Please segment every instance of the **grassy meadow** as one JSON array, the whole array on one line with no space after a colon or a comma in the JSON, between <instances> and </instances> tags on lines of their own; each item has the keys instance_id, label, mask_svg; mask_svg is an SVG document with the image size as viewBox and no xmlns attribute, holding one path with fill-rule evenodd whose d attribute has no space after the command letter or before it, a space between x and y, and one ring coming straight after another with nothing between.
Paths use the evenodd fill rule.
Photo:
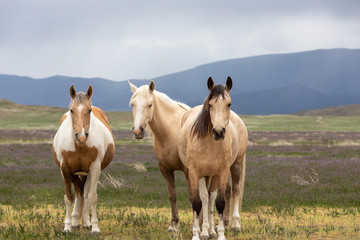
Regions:
<instances>
[{"instance_id":1,"label":"grassy meadow","mask_svg":"<svg viewBox=\"0 0 360 240\"><path fill-rule=\"evenodd\" d=\"M107 112L116 140L116 155L110 166L101 173L98 189L98 208L99 226L102 232L100 236L93 236L88 229L81 229L72 233L63 234L65 210L63 182L58 168L52 159L51 150L51 142L61 116L66 110L60 108L20 105L0 100L0 239L191 239L192 217L191 205L188 200L186 182L181 172L176 173L177 196L181 225L178 234L173 234L166 231L170 218L170 208L165 185L161 175L152 149L150 136L140 141L134 140L130 131L132 124L132 114L128 112ZM331 117L280 115L270 116L241 116L249 130L249 141L245 190L242 213L242 230L239 234L228 230L225 235L230 239L360 239L360 131L359 116L335 116Z\"/></svg>"}]
</instances>

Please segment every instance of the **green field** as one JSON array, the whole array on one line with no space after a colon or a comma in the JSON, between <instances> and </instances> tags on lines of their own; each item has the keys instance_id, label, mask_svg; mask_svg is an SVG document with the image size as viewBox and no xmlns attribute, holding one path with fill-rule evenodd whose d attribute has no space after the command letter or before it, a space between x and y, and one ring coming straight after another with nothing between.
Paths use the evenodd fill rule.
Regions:
<instances>
[{"instance_id":1,"label":"green field","mask_svg":"<svg viewBox=\"0 0 360 240\"><path fill-rule=\"evenodd\" d=\"M241 115L241 117L245 123L249 131L359 131L360 125L359 116L308 116L286 115L271 115L261 116ZM60 117L68 110L66 109L43 106L31 106L15 104L15 103L3 100L0 100L0 129L57 129ZM132 126L132 112L106 112L113 130L129 130Z\"/></svg>"},{"instance_id":2,"label":"green field","mask_svg":"<svg viewBox=\"0 0 360 240\"><path fill-rule=\"evenodd\" d=\"M107 112L116 140L116 152L113 163L101 173L98 191L98 208L99 226L102 231L101 236L93 236L87 228L67 235L62 232L65 210L63 199L64 189L59 170L51 156L51 140L58 125L59 118L66 110L52 107L24 106L2 101L0 105L0 239L191 239L192 216L191 205L188 200L186 182L181 172L176 173L177 194L181 225L180 232L176 234L166 232L170 218L170 210L165 185L159 170L151 145L152 139L148 137L140 142L131 137L132 117L130 112ZM249 145L247 155L247 167L242 217L242 230L239 234L227 230L226 235L228 240L241 239L360 239L360 131L360 117L354 116L319 117L312 116L273 115L271 116L242 116L249 130Z\"/></svg>"}]
</instances>

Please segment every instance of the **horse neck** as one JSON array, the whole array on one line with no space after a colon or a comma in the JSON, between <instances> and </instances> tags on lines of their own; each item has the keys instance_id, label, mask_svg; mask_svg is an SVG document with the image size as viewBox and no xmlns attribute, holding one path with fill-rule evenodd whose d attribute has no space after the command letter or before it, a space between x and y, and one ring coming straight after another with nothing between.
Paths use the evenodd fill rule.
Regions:
<instances>
[{"instance_id":1,"label":"horse neck","mask_svg":"<svg viewBox=\"0 0 360 240\"><path fill-rule=\"evenodd\" d=\"M157 139L162 139L169 135L168 134L175 125L173 121L172 121L181 107L178 104L171 101L166 100L161 97L156 95L156 92L154 95L154 111L152 120L148 123L154 135Z\"/></svg>"}]
</instances>

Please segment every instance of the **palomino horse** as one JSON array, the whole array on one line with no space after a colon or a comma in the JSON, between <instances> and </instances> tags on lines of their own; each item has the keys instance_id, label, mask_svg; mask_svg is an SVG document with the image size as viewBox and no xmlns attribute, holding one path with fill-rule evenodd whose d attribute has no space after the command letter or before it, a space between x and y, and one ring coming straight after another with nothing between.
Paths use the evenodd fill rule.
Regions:
<instances>
[{"instance_id":1,"label":"palomino horse","mask_svg":"<svg viewBox=\"0 0 360 240\"><path fill-rule=\"evenodd\" d=\"M219 223L217 227L219 235L219 239L225 239L223 218L225 203L230 204L225 196L226 187L230 171L233 195L234 208L232 229L240 230L240 220L239 209L241 206L245 173L245 156L247 145L248 136L246 128L239 116L230 110L231 102L229 92L232 87L232 79L228 77L225 87L221 85L214 86L212 78L210 77L207 84L210 91L209 95L202 106L195 107L183 115L181 134L179 142L179 152L182 162L188 169L188 173L190 184L190 192L192 196L192 203L194 214L193 239L206 238L216 234L212 217L212 207L219 189L219 194L216 200L216 205L219 215ZM203 206L203 213L209 212L210 219L208 219L208 214L203 214L202 231L200 235L199 214ZM205 181L205 177L211 177L211 184L208 190ZM209 203L210 209L207 208Z\"/></svg>"},{"instance_id":2,"label":"palomino horse","mask_svg":"<svg viewBox=\"0 0 360 240\"><path fill-rule=\"evenodd\" d=\"M149 85L145 85L138 88L129 82L130 87L133 94L130 101L133 109L134 124L133 131L136 138L139 139L143 138L144 134L144 130L148 124L153 132L153 149L158 161L159 167L162 175L166 182L168 195L171 204L172 218L168 231L178 231L179 217L176 202L175 180L174 173L175 170L180 170L184 172L187 180L187 170L181 161L178 152L178 141L181 125L181 120L184 113L191 108L186 105L172 100L165 94L155 90L155 86L152 80Z\"/></svg>"},{"instance_id":3,"label":"palomino horse","mask_svg":"<svg viewBox=\"0 0 360 240\"><path fill-rule=\"evenodd\" d=\"M81 215L83 227L91 227L92 232L99 233L98 220L96 210L97 198L97 186L100 173L105 167L109 165L113 158L115 149L114 141L107 117L104 112L100 109L91 105L90 99L94 90L90 84L85 94L82 92L77 93L73 85L70 88L71 103L69 111L62 116L59 128L54 138L52 150L54 159L56 163L60 168L65 186L65 194L64 199L66 206L66 214L64 231L69 231L80 228L79 218ZM71 188L71 182L74 186L76 197L73 211L71 214L71 209L74 198ZM89 219L89 205L91 205L92 214L91 225Z\"/></svg>"}]
</instances>

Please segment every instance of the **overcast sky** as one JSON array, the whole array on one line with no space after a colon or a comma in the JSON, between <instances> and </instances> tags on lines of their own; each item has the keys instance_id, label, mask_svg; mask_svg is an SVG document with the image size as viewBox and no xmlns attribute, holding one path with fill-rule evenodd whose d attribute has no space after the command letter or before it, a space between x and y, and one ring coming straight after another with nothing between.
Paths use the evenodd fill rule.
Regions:
<instances>
[{"instance_id":1,"label":"overcast sky","mask_svg":"<svg viewBox=\"0 0 360 240\"><path fill-rule=\"evenodd\" d=\"M360 48L360 1L356 0L281 0L277 1L263 0L235 1L217 0L180 0L146 1L128 0L0 0L0 74L13 74L41 78L58 75L85 77L100 77L118 81L130 79L147 79L192 68L203 64L221 60L273 53L297 52L322 48Z\"/></svg>"}]
</instances>

